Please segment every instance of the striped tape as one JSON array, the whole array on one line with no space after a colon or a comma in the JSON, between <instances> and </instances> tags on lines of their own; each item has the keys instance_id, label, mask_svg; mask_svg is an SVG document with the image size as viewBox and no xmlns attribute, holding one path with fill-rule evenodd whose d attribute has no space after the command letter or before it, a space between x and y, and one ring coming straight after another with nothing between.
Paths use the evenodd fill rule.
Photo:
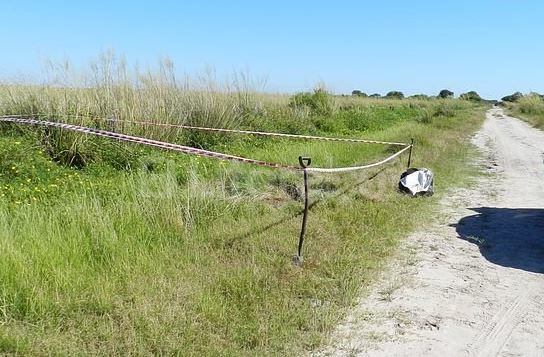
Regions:
<instances>
[{"instance_id":1,"label":"striped tape","mask_svg":"<svg viewBox=\"0 0 544 357\"><path fill-rule=\"evenodd\" d=\"M192 126L181 124L162 123L146 121L136 121L116 119L99 119L108 121L142 125L149 125L167 127L178 128L202 131L231 133L255 135L259 136L291 138L295 139L312 140L333 141L338 142L361 143L381 144L385 145L404 146L410 145L405 143L381 141L364 139L347 138L327 137L279 133L242 130L218 128Z\"/></svg>"},{"instance_id":2,"label":"striped tape","mask_svg":"<svg viewBox=\"0 0 544 357\"><path fill-rule=\"evenodd\" d=\"M92 135L114 139L147 145L184 153L232 161L235 161L269 167L296 170L300 170L299 167L288 165L268 162L252 159L245 158L228 154L220 153L181 145L158 141L150 139L112 132L70 124L22 118L10 117L0 117L0 121L17 123L21 124L38 125L54 127L60 128Z\"/></svg>"},{"instance_id":3,"label":"striped tape","mask_svg":"<svg viewBox=\"0 0 544 357\"><path fill-rule=\"evenodd\" d=\"M324 137L320 136L305 135L268 132L255 131L231 129L207 127L193 126L182 124L163 123L148 121L140 121L117 119L108 119L97 117L93 117L81 116L88 119L113 122L119 122L138 125L147 125L185 129L201 131L242 134L271 137L280 137L304 140L314 140L338 142L359 143L364 143L388 145L399 146L408 146L409 144L405 143L353 138ZM9 117L25 117L20 115L9 115ZM65 116L63 117L71 118L76 116Z\"/></svg>"},{"instance_id":4,"label":"striped tape","mask_svg":"<svg viewBox=\"0 0 544 357\"><path fill-rule=\"evenodd\" d=\"M366 169L379 166L384 164L394 159L412 147L412 145L408 145L408 146L398 151L394 154L390 156L385 159L378 162L360 166L343 167L337 168L325 168L309 167L305 169L310 172L329 173L336 173L354 171Z\"/></svg>"},{"instance_id":5,"label":"striped tape","mask_svg":"<svg viewBox=\"0 0 544 357\"><path fill-rule=\"evenodd\" d=\"M223 160L233 161L267 167L292 170L325 173L337 173L361 170L382 165L394 159L412 147L412 145L396 143L390 145L403 145L405 147L385 159L378 162L360 166L356 166L333 168L325 168L311 167L303 168L296 166L269 162L253 159L191 147L123 134L97 129L70 124L17 117L13 116L2 116L0 121L31 125L37 125L55 127L87 134L151 146L174 151L206 157L216 158ZM304 138L312 138L336 141L358 140L360 139L341 139L294 135L294 137ZM255 132L247 132L250 133L258 133L255 135L280 136L293 137L292 134L266 133ZM229 131L229 129L217 129L217 131ZM363 142L374 142L372 141L360 141ZM381 144L386 142L376 142ZM278 134L276 135L267 135L269 134Z\"/></svg>"}]
</instances>

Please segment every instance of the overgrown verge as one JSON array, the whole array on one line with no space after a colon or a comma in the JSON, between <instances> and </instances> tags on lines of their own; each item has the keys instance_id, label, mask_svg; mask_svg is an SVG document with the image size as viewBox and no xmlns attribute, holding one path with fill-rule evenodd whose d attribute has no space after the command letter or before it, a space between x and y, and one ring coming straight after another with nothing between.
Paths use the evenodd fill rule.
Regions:
<instances>
[{"instance_id":1,"label":"overgrown verge","mask_svg":"<svg viewBox=\"0 0 544 357\"><path fill-rule=\"evenodd\" d=\"M401 239L420 224L439 198L413 199L396 193L395 186L407 158L383 169L335 176L315 174L310 177L312 207L309 221L304 268L296 268L291 262L300 226L301 175L170 153L70 134L3 125L0 138L0 278L0 351L7 353L38 354L127 354L236 355L295 354L320 344L325 334L341 319L343 310L353 304L363 285L368 285ZM438 193L467 177L471 169L465 164L471 150L465 139L481 124L483 108L461 100L385 100L327 97L334 102L330 113L307 107L305 100L291 105L284 97L255 95L258 110L245 114L234 127L332 135L346 135L397 141L415 139L414 164L431 168L435 173ZM300 154L312 156L315 166L353 165L385 156L392 148L377 146L302 142L217 135L195 135L127 125L118 129L131 133L198 145L246 156L294 164ZM23 98L13 96L0 107L4 113L16 108L5 103L18 103L17 108L35 108L34 114L51 119L87 121L90 116L66 110L64 104L86 95L68 88L62 96L39 97L31 87ZM173 116L158 114L175 110L167 103L146 109L157 113L154 120L171 123ZM83 160L75 166L58 154L72 148ZM208 124L218 126L235 122L219 122L218 117ZM97 120L88 124L105 125ZM120 105L116 98L110 105Z\"/></svg>"},{"instance_id":2,"label":"overgrown verge","mask_svg":"<svg viewBox=\"0 0 544 357\"><path fill-rule=\"evenodd\" d=\"M544 129L544 100L542 96L536 94L530 95L523 96L518 98L514 101L506 103L507 108L508 112L514 116L525 120L537 128Z\"/></svg>"}]
</instances>

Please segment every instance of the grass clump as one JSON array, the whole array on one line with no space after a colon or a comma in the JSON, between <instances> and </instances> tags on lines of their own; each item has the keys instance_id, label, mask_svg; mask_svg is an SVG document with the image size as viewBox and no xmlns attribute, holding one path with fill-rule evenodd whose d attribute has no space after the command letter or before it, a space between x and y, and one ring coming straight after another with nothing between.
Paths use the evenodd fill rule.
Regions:
<instances>
[{"instance_id":1,"label":"grass clump","mask_svg":"<svg viewBox=\"0 0 544 357\"><path fill-rule=\"evenodd\" d=\"M305 108L309 109L312 113L320 115L330 115L333 111L333 104L332 96L323 88L316 88L312 93L304 92L298 93L290 98L289 107L296 109L301 109Z\"/></svg>"}]
</instances>

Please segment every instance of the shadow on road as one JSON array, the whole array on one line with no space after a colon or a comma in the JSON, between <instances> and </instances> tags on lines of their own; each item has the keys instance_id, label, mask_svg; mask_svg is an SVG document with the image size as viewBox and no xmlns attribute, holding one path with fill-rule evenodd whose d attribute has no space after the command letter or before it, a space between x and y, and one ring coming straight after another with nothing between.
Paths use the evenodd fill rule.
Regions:
<instances>
[{"instance_id":1,"label":"shadow on road","mask_svg":"<svg viewBox=\"0 0 544 357\"><path fill-rule=\"evenodd\" d=\"M488 261L499 265L537 273L544 273L544 209L527 209L523 208L517 209L486 207L470 209L479 214L462 218L455 226L458 234L463 239L478 245L481 253Z\"/></svg>"}]
</instances>

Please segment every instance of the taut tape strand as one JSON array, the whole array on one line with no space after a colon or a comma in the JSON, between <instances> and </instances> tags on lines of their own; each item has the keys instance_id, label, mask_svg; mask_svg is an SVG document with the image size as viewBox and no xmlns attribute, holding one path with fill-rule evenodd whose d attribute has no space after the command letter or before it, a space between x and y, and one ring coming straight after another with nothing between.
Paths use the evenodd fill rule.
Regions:
<instances>
[{"instance_id":1,"label":"taut tape strand","mask_svg":"<svg viewBox=\"0 0 544 357\"><path fill-rule=\"evenodd\" d=\"M251 164L259 166L300 171L305 169L309 172L324 173L337 173L361 170L370 168L382 165L392 160L411 148L411 145L396 143L390 145L403 145L405 147L387 158L378 162L360 166L356 166L335 168L323 168L311 167L303 168L295 166L250 159L233 155L201 149L134 136L70 124L9 116L0 117L0 122L9 122L21 124L36 125L55 127L87 134L141 144L184 153L189 154ZM292 137L292 134L273 134L275 135ZM265 135L274 133L247 132L250 133L257 133ZM310 137L314 138L328 140L333 138ZM359 139L340 139L341 141L354 140ZM227 131L230 129L216 129L223 131ZM376 142L379 143L387 143L385 142ZM302 137L296 135L294 137Z\"/></svg>"},{"instance_id":2,"label":"taut tape strand","mask_svg":"<svg viewBox=\"0 0 544 357\"><path fill-rule=\"evenodd\" d=\"M232 155L205 150L181 145L158 141L150 139L133 136L91 128L75 125L56 122L52 122L32 119L27 119L11 117L1 117L0 121L18 123L22 124L37 125L56 127L92 135L109 138L152 146L175 151L202 156L253 164L261 166L265 166L275 168L281 168L295 170L299 170L299 167L276 163L272 163L253 159L249 159Z\"/></svg>"},{"instance_id":3,"label":"taut tape strand","mask_svg":"<svg viewBox=\"0 0 544 357\"><path fill-rule=\"evenodd\" d=\"M354 171L366 169L382 165L392 160L400 155L404 152L411 148L412 145L408 145L410 146L405 147L394 154L378 162L360 166L343 167L337 168L320 168L310 167L306 168L307 171L312 172L329 173Z\"/></svg>"},{"instance_id":4,"label":"taut tape strand","mask_svg":"<svg viewBox=\"0 0 544 357\"><path fill-rule=\"evenodd\" d=\"M161 123L146 121L136 121L116 119L101 119L106 121L143 125L150 125L168 127L204 131L229 133L244 134L273 137L280 137L297 139L330 141L356 143L365 143L389 145L402 146L406 146L410 144L405 143L381 141L364 139L346 138L325 137L306 135L289 134L283 133L266 132L242 130L206 127L192 126L180 124Z\"/></svg>"}]
</instances>

